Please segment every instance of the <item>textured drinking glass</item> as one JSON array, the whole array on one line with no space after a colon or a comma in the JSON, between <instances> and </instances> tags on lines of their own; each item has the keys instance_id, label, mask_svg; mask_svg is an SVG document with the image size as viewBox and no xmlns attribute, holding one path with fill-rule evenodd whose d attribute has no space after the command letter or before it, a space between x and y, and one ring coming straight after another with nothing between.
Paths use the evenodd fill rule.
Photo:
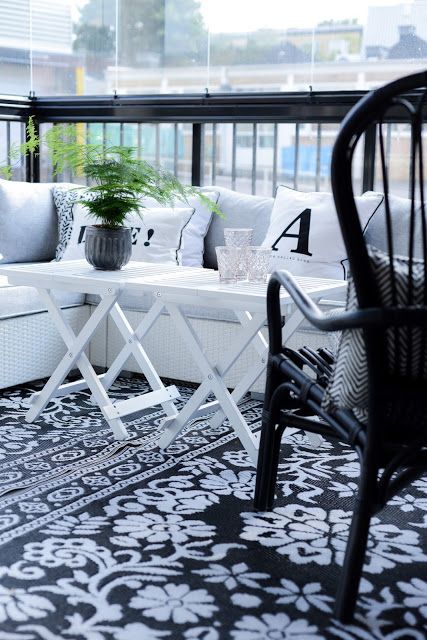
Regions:
<instances>
[{"instance_id":1,"label":"textured drinking glass","mask_svg":"<svg viewBox=\"0 0 427 640\"><path fill-rule=\"evenodd\" d=\"M252 240L253 229L249 228L225 228L224 233L225 245L232 247L246 247L250 245Z\"/></svg>"},{"instance_id":2,"label":"textured drinking glass","mask_svg":"<svg viewBox=\"0 0 427 640\"><path fill-rule=\"evenodd\" d=\"M269 267L271 255L271 248L267 247L254 247L252 246L245 249L247 256L247 266L248 282L261 283L265 283L269 272Z\"/></svg>"},{"instance_id":3,"label":"textured drinking glass","mask_svg":"<svg viewBox=\"0 0 427 640\"><path fill-rule=\"evenodd\" d=\"M247 280L248 274L248 257L247 246L240 247L236 247L239 253L237 260L236 269L236 281L243 281Z\"/></svg>"},{"instance_id":4,"label":"textured drinking glass","mask_svg":"<svg viewBox=\"0 0 427 640\"><path fill-rule=\"evenodd\" d=\"M217 256L219 279L221 283L235 283L237 280L237 273L241 254L241 250L237 247L219 246L215 248Z\"/></svg>"}]
</instances>

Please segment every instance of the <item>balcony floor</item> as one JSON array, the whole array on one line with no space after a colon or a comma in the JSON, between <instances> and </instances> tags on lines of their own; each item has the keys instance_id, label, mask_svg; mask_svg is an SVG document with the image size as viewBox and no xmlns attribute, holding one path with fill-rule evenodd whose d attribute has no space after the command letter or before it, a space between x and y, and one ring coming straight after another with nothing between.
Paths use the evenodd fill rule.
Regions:
<instances>
[{"instance_id":1,"label":"balcony floor","mask_svg":"<svg viewBox=\"0 0 427 640\"><path fill-rule=\"evenodd\" d=\"M427 480L420 480L402 496L398 497L372 522L369 547L355 624L345 627L330 618L347 533L353 493L358 478L358 463L351 449L325 442L320 449L311 449L300 431L288 430L279 474L278 493L274 513L254 513L252 506L255 470L226 423L216 430L203 421L187 429L166 454L157 448L161 410L156 406L126 422L133 438L125 442L114 442L111 432L85 391L52 403L36 423L28 426L24 420L28 398L39 384L5 390L0 396L0 421L2 436L0 448L0 564L3 578L0 588L0 638L42 638L59 637L124 640L174 638L209 640L319 639L426 638L427 619ZM140 392L145 383L138 377L118 379L112 396L118 398ZM261 404L247 397L241 406L246 418L255 428L260 422ZM193 389L181 387L184 402Z\"/></svg>"}]
</instances>

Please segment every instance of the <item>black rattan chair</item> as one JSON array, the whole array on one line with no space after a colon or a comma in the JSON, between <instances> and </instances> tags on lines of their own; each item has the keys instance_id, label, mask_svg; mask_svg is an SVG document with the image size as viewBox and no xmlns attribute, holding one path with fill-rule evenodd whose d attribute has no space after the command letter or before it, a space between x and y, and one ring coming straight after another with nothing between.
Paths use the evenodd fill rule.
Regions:
<instances>
[{"instance_id":1,"label":"black rattan chair","mask_svg":"<svg viewBox=\"0 0 427 640\"><path fill-rule=\"evenodd\" d=\"M326 316L301 290L288 272L275 272L270 279L267 297L270 348L255 496L255 509L270 510L273 503L281 439L285 427L297 427L348 443L357 451L360 462L360 478L334 612L337 618L345 622L353 617L365 554L371 516L384 507L389 499L427 469L427 243L422 142L423 121L426 117L427 71L400 79L367 94L349 113L343 122L333 150L331 173L333 194L350 264L356 307L334 316ZM335 365L333 354L324 349L316 352L310 349L290 350L281 344L282 319L278 292L283 285L289 292L297 306L314 326L323 331L344 331L343 335L361 335L366 355L367 383L366 419L348 407L325 408L324 396ZM378 126L379 174L384 194L384 245L388 279L386 286L389 296L385 301L359 221L353 194L352 163L357 142L373 126ZM396 273L395 246L402 242L402 219L397 225L395 213L392 209L393 192L387 160L387 121L408 124L407 182L410 204L406 218L408 243L406 263L408 281L402 292Z\"/></svg>"}]
</instances>

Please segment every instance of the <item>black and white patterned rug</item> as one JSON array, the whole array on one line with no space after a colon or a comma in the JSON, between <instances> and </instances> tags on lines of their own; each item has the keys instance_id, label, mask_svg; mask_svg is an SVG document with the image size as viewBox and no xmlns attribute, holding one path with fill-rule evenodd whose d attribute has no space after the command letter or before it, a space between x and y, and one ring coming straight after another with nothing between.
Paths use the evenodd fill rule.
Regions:
<instances>
[{"instance_id":1,"label":"black and white patterned rug","mask_svg":"<svg viewBox=\"0 0 427 640\"><path fill-rule=\"evenodd\" d=\"M343 626L330 617L346 540L359 467L353 451L327 442L314 451L296 429L288 432L278 483L278 499L273 513L257 514L251 509L255 471L227 424L213 430L205 421L188 428L165 455L156 447L162 413L154 407L127 423L133 439L117 444L85 392L53 402L34 426L23 422L29 397L36 385L6 390L0 396L0 640L163 640L310 640L425 639L427 635L427 479L419 480L373 521L355 624ZM113 394L118 398L141 392L146 383L136 378L119 380ZM259 425L261 406L249 398L241 405L246 418L254 427ZM192 389L181 389L184 401Z\"/></svg>"}]
</instances>

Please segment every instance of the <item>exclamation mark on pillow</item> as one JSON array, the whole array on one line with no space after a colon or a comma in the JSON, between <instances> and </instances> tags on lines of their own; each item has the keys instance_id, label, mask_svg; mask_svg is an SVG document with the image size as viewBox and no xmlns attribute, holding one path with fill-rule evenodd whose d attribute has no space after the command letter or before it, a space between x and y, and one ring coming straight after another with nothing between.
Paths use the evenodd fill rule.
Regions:
<instances>
[{"instance_id":1,"label":"exclamation mark on pillow","mask_svg":"<svg viewBox=\"0 0 427 640\"><path fill-rule=\"evenodd\" d=\"M154 229L148 229L147 234L147 239L144 243L144 246L148 247L149 245L150 247L150 241L154 233Z\"/></svg>"}]
</instances>

